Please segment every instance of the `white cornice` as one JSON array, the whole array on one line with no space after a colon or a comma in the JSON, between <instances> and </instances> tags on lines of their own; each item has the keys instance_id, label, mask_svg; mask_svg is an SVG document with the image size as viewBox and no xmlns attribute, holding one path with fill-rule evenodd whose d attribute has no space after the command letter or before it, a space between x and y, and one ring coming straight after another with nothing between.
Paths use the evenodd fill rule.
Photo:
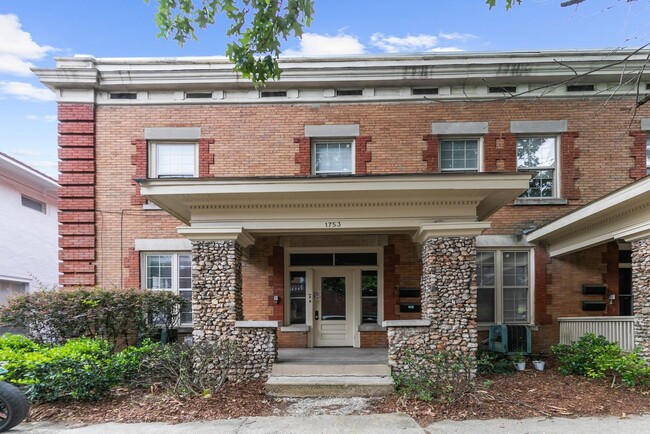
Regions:
<instances>
[{"instance_id":1,"label":"white cornice","mask_svg":"<svg viewBox=\"0 0 650 434\"><path fill-rule=\"evenodd\" d=\"M560 82L588 72L590 77L582 81L593 83L619 83L622 74L634 74L645 65L648 51L636 52L632 50L589 50L579 51L469 53L414 55L403 56L393 55L327 58L284 58L280 61L283 72L281 81L267 83L268 89L275 89L298 90L338 88L344 87L377 88L396 88L396 95L367 94L360 98L315 96L304 96L268 99L235 97L200 101L186 100L171 97L164 103L293 102L310 102L327 99L332 102L373 101L416 99L410 93L410 87L427 86L440 88L440 94L429 96L433 99L455 99L451 86L477 87L472 97L495 98L500 95L488 94L486 86L521 85L524 92L539 85ZM43 83L53 89L93 89L97 92L116 92L177 91L200 90L204 91L253 90L252 84L233 71L230 62L221 58L98 58L87 57L57 58L57 67L53 69L35 68L35 72ZM143 99L123 101L111 101L98 96L96 102L106 104L146 104L161 103L161 99ZM596 92L577 92L569 96L595 96L612 94L601 89ZM545 88L544 97L569 95L561 89L550 92ZM540 96L533 92L529 96Z\"/></svg>"}]
</instances>

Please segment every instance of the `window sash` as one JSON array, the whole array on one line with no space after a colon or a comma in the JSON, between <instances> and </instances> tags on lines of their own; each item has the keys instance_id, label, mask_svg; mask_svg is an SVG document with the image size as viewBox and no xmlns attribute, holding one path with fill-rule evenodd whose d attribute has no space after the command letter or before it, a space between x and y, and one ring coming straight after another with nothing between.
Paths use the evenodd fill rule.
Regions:
<instances>
[{"instance_id":1,"label":"window sash","mask_svg":"<svg viewBox=\"0 0 650 434\"><path fill-rule=\"evenodd\" d=\"M646 142L646 174L649 175L650 175L650 138L648 138Z\"/></svg>"},{"instance_id":2,"label":"window sash","mask_svg":"<svg viewBox=\"0 0 650 434\"><path fill-rule=\"evenodd\" d=\"M316 141L312 143L312 159L313 163L312 172L315 174L350 174L354 173L354 141L338 140L334 141Z\"/></svg>"},{"instance_id":3,"label":"window sash","mask_svg":"<svg viewBox=\"0 0 650 434\"><path fill-rule=\"evenodd\" d=\"M552 198L557 196L557 167L558 141L557 137L549 136L534 136L516 138L517 167L519 171L536 172L529 182L529 189L519 197L526 198Z\"/></svg>"},{"instance_id":4,"label":"window sash","mask_svg":"<svg viewBox=\"0 0 650 434\"><path fill-rule=\"evenodd\" d=\"M440 141L440 171L478 171L480 158L479 151L479 139L449 139Z\"/></svg>"},{"instance_id":5,"label":"window sash","mask_svg":"<svg viewBox=\"0 0 650 434\"><path fill-rule=\"evenodd\" d=\"M180 311L180 325L191 325L193 320L192 315L192 282L191 278L192 262L191 254L183 253L163 253L154 252L144 254L143 277L143 285L145 289L152 290L162 290L174 292L189 301L189 305L184 308Z\"/></svg>"},{"instance_id":6,"label":"window sash","mask_svg":"<svg viewBox=\"0 0 650 434\"><path fill-rule=\"evenodd\" d=\"M197 145L194 143L152 143L150 146L150 177L155 178L185 178L197 176Z\"/></svg>"},{"instance_id":7,"label":"window sash","mask_svg":"<svg viewBox=\"0 0 650 434\"><path fill-rule=\"evenodd\" d=\"M491 250L478 250L477 255L477 282L478 290L477 299L477 321L482 324L498 323L529 324L532 320L532 297L531 278L532 272L531 261L532 255L530 250L493 249Z\"/></svg>"}]
</instances>

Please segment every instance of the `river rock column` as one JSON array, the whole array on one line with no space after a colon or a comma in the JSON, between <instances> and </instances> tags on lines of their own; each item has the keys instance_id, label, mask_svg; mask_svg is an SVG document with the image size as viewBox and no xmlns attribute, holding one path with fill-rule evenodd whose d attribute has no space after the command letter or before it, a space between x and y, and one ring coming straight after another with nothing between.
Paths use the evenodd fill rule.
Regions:
<instances>
[{"instance_id":1,"label":"river rock column","mask_svg":"<svg viewBox=\"0 0 650 434\"><path fill-rule=\"evenodd\" d=\"M423 269L421 281L421 296L422 318L431 322L429 331L430 341L429 345L434 349L454 352L474 357L478 348L478 339L476 322L477 314L476 255L475 237L440 237L429 238L422 244L422 257Z\"/></svg>"},{"instance_id":2,"label":"river rock column","mask_svg":"<svg viewBox=\"0 0 650 434\"><path fill-rule=\"evenodd\" d=\"M196 341L215 341L223 337L234 337L235 321L243 320L242 297L242 275L241 271L242 251L241 246L234 240L216 241L192 241L193 266L192 273L192 285L193 319L194 327L193 336Z\"/></svg>"},{"instance_id":3,"label":"river rock column","mask_svg":"<svg viewBox=\"0 0 650 434\"><path fill-rule=\"evenodd\" d=\"M640 353L646 360L650 361L650 237L632 242L632 286L633 302L634 324L634 333L635 347L640 348Z\"/></svg>"}]
</instances>

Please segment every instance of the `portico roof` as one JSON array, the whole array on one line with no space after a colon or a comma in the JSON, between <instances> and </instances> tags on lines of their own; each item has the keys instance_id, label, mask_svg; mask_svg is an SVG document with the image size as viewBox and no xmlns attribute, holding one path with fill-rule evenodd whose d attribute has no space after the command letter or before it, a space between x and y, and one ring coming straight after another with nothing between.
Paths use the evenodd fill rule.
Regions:
<instances>
[{"instance_id":1,"label":"portico roof","mask_svg":"<svg viewBox=\"0 0 650 434\"><path fill-rule=\"evenodd\" d=\"M445 174L377 175L309 177L205 178L181 179L150 179L138 180L144 197L187 224L190 228L179 228L179 232L191 238L217 237L232 230L251 234L334 233L409 233L414 236L420 236L434 230L441 234L462 236L479 233L490 225L483 220L527 189L530 175L525 173L452 173Z\"/></svg>"},{"instance_id":2,"label":"portico roof","mask_svg":"<svg viewBox=\"0 0 650 434\"><path fill-rule=\"evenodd\" d=\"M530 242L538 242L543 241L549 244L551 256L559 256L588 248L597 245L616 240L621 240L629 242L650 236L650 177L645 177L588 204L528 234L526 239Z\"/></svg>"}]
</instances>

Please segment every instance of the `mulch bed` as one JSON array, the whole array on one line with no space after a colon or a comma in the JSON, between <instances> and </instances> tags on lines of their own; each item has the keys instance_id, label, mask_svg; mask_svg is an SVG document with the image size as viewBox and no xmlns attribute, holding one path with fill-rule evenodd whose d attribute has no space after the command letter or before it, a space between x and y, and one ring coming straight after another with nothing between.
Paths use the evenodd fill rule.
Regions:
<instances>
[{"instance_id":1,"label":"mulch bed","mask_svg":"<svg viewBox=\"0 0 650 434\"><path fill-rule=\"evenodd\" d=\"M420 424L424 425L436 420L449 419L455 420L504 418L517 419L532 417L567 417L612 415L622 417L631 414L641 414L650 412L650 394L618 387L612 388L609 382L562 375L552 366L541 372L530 369L508 375L483 376L478 379L479 387L474 392L451 404L430 403L405 399L396 395L384 398L371 404L374 413L404 412L415 418ZM219 393L207 398L179 399L154 391L118 389L110 397L98 402L59 402L33 405L30 414L30 421L47 421L72 423L133 422L148 422L159 421L171 423L232 418L248 416L282 415L287 405L285 400L266 396L261 382L242 384L227 384Z\"/></svg>"}]
</instances>

